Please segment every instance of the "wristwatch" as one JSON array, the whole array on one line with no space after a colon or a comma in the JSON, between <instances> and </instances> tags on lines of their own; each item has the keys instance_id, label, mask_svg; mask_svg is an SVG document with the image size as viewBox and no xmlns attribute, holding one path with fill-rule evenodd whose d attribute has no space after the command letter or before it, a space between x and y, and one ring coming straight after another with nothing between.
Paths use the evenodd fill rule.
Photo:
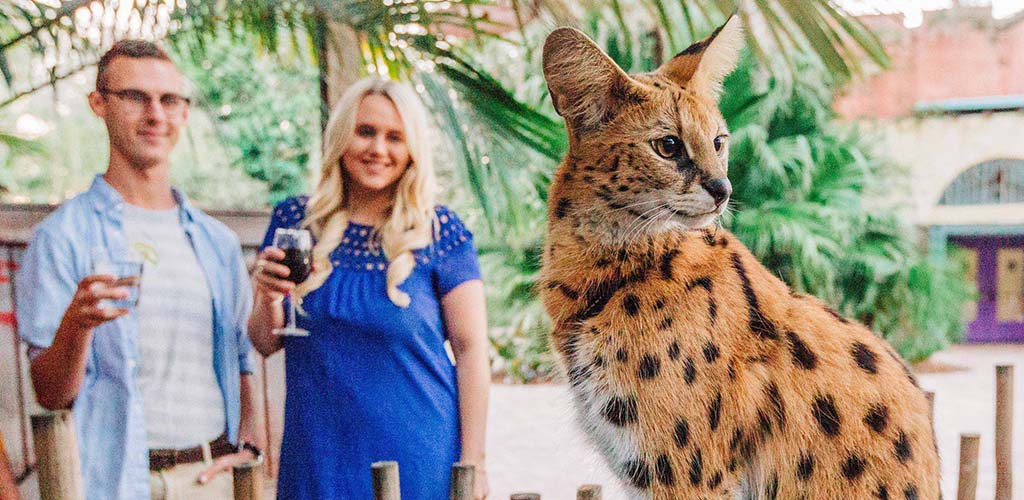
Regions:
<instances>
[{"instance_id":1,"label":"wristwatch","mask_svg":"<svg viewBox=\"0 0 1024 500\"><path fill-rule=\"evenodd\" d=\"M263 453L261 449L254 444L240 439L236 448L236 452L241 452L247 450L254 454L256 462L262 462L263 458Z\"/></svg>"}]
</instances>

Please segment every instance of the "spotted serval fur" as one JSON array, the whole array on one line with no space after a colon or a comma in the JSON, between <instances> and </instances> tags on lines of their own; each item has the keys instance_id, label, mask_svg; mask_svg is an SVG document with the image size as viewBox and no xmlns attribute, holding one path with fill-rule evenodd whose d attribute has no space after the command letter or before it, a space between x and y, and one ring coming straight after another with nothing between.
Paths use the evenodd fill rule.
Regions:
<instances>
[{"instance_id":1,"label":"spotted serval fur","mask_svg":"<svg viewBox=\"0 0 1024 500\"><path fill-rule=\"evenodd\" d=\"M568 27L553 31L544 47L544 70L555 107L566 121L570 147L550 189L548 237L542 272L541 298L555 325L551 340L567 373L582 427L626 486L631 499L932 500L939 498L938 460L926 399L906 365L889 345L866 328L841 316L814 298L793 293L726 230L708 228L724 208L731 188L726 180L729 135L716 103L722 79L734 67L741 36L734 18L709 37L681 53L651 74L627 75L583 34Z\"/></svg>"}]
</instances>

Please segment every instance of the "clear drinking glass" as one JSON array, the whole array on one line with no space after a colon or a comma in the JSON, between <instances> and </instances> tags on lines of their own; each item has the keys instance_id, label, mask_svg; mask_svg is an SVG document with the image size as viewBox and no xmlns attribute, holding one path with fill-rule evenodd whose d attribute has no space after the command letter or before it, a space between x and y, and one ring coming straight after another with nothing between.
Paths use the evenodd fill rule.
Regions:
<instances>
[{"instance_id":1,"label":"clear drinking glass","mask_svg":"<svg viewBox=\"0 0 1024 500\"><path fill-rule=\"evenodd\" d=\"M312 240L310 232L306 230L279 228L275 231L273 246L282 250L286 255L280 263L288 267L290 272L286 279L298 285L306 280L312 270ZM307 330L297 327L295 323L295 305L294 300L289 300L289 312L286 327L274 329L273 333L277 335L302 336L310 335Z\"/></svg>"},{"instance_id":2,"label":"clear drinking glass","mask_svg":"<svg viewBox=\"0 0 1024 500\"><path fill-rule=\"evenodd\" d=\"M128 297L121 299L103 299L98 306L130 309L137 305L141 294L141 284L144 262L136 259L114 260L110 259L108 254L103 249L92 249L91 274L106 274L113 275L116 279L112 286L126 288L129 293Z\"/></svg>"}]
</instances>

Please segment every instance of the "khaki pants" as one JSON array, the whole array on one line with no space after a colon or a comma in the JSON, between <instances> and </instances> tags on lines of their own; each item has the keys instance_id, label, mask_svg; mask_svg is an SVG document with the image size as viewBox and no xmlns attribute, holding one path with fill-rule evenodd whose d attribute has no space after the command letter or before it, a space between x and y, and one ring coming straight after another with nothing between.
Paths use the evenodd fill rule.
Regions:
<instances>
[{"instance_id":1,"label":"khaki pants","mask_svg":"<svg viewBox=\"0 0 1024 500\"><path fill-rule=\"evenodd\" d=\"M233 487L233 475L231 470L223 472L214 477L207 484L198 484L198 476L211 465L213 461L208 458L206 461L180 465L159 471L150 471L151 500L231 500L234 494Z\"/></svg>"}]
</instances>

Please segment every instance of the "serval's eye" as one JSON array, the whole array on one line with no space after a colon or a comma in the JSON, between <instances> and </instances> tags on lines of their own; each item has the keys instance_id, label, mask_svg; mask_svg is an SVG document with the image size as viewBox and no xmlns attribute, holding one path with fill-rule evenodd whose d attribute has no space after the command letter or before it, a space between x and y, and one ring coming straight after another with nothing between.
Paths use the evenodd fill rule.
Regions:
<instances>
[{"instance_id":1,"label":"serval's eye","mask_svg":"<svg viewBox=\"0 0 1024 500\"><path fill-rule=\"evenodd\" d=\"M652 148L654 149L657 154L667 159L674 159L679 157L683 154L684 148L683 142L678 136L665 136L651 141Z\"/></svg>"},{"instance_id":2,"label":"serval's eye","mask_svg":"<svg viewBox=\"0 0 1024 500\"><path fill-rule=\"evenodd\" d=\"M716 137L713 142L716 152L721 152L722 148L724 147L728 140L728 134L723 134Z\"/></svg>"}]
</instances>

